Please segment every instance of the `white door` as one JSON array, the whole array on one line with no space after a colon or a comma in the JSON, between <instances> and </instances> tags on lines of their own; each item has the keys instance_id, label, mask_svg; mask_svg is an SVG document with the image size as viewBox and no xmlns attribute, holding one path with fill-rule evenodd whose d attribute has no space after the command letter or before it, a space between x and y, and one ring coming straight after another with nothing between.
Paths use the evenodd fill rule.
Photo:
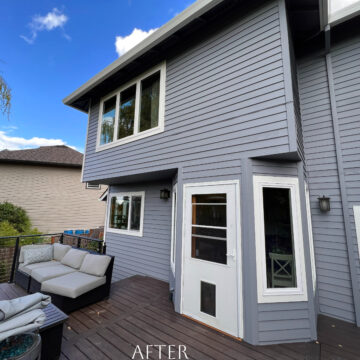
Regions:
<instances>
[{"instance_id":1,"label":"white door","mask_svg":"<svg viewBox=\"0 0 360 360\"><path fill-rule=\"evenodd\" d=\"M241 294L240 284L238 280L237 264L240 256L239 204L239 191L237 183L208 183L200 185L194 185L188 184L184 186L185 205L184 214L183 294L182 303L182 312L186 315L236 337L241 336L242 324L239 323L239 315L241 311L239 294Z\"/></svg>"}]
</instances>

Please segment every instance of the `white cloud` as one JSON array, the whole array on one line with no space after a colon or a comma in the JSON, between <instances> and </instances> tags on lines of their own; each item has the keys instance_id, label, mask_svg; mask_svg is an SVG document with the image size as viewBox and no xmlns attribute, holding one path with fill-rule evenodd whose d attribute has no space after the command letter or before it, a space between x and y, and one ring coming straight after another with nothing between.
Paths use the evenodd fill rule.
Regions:
<instances>
[{"instance_id":1,"label":"white cloud","mask_svg":"<svg viewBox=\"0 0 360 360\"><path fill-rule=\"evenodd\" d=\"M331 14L332 14L340 10L357 2L359 2L359 0L329 0L329 5L330 5L329 9Z\"/></svg>"},{"instance_id":2,"label":"white cloud","mask_svg":"<svg viewBox=\"0 0 360 360\"><path fill-rule=\"evenodd\" d=\"M29 44L33 44L39 32L46 30L46 31L50 31L59 28L63 30L64 25L65 25L68 20L68 18L63 12L56 8L53 8L52 12L48 12L45 16L37 15L33 16L32 20L28 25L31 31L31 36L29 37L22 35L19 36ZM71 38L63 31L63 36L69 40Z\"/></svg>"},{"instance_id":3,"label":"white cloud","mask_svg":"<svg viewBox=\"0 0 360 360\"><path fill-rule=\"evenodd\" d=\"M78 150L73 146L67 145L67 143L61 139L49 139L45 138L35 137L28 139L21 137L9 136L6 131L0 131L0 150L8 149L9 150L19 150L24 149L35 148L41 146L64 145L66 145L76 150Z\"/></svg>"},{"instance_id":4,"label":"white cloud","mask_svg":"<svg viewBox=\"0 0 360 360\"><path fill-rule=\"evenodd\" d=\"M147 31L142 30L140 29L134 28L131 34L126 36L116 36L115 44L116 52L117 52L119 57L128 51L155 31L158 29L151 29Z\"/></svg>"}]
</instances>

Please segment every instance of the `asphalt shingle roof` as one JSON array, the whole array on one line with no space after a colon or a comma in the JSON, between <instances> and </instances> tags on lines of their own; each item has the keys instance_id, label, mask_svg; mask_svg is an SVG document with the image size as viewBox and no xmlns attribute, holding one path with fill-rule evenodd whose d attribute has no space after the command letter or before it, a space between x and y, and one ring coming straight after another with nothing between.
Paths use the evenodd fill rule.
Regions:
<instances>
[{"instance_id":1,"label":"asphalt shingle roof","mask_svg":"<svg viewBox=\"0 0 360 360\"><path fill-rule=\"evenodd\" d=\"M43 164L61 166L81 167L83 160L83 154L67 146L63 145L58 145L56 146L42 146L38 148L34 149L16 150L4 150L0 151L0 162L4 162L17 163L15 162L38 164Z\"/></svg>"}]
</instances>

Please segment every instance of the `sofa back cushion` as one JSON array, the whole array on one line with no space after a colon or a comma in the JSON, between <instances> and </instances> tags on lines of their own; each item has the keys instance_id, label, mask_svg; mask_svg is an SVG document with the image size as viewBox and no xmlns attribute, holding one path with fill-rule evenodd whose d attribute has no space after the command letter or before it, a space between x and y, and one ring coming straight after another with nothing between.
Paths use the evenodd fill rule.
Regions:
<instances>
[{"instance_id":1,"label":"sofa back cushion","mask_svg":"<svg viewBox=\"0 0 360 360\"><path fill-rule=\"evenodd\" d=\"M68 245L64 245L59 243L55 243L53 244L54 250L54 260L61 261L65 255L71 248L72 247Z\"/></svg>"},{"instance_id":2,"label":"sofa back cushion","mask_svg":"<svg viewBox=\"0 0 360 360\"><path fill-rule=\"evenodd\" d=\"M62 259L61 262L62 264L78 269L81 267L84 258L88 253L85 251L73 249L70 249L65 255Z\"/></svg>"},{"instance_id":3,"label":"sofa back cushion","mask_svg":"<svg viewBox=\"0 0 360 360\"><path fill-rule=\"evenodd\" d=\"M25 250L30 248L31 249L47 247L52 246L49 244L39 244L35 245L27 245L21 246L20 250L19 259L18 261L21 263L25 262L24 261L24 252Z\"/></svg>"},{"instance_id":4,"label":"sofa back cushion","mask_svg":"<svg viewBox=\"0 0 360 360\"><path fill-rule=\"evenodd\" d=\"M80 269L81 272L97 276L104 276L110 262L111 258L110 256L104 255L87 254L84 259Z\"/></svg>"},{"instance_id":5,"label":"sofa back cushion","mask_svg":"<svg viewBox=\"0 0 360 360\"><path fill-rule=\"evenodd\" d=\"M50 245L45 245L41 247L32 248L30 247L23 250L24 264L24 266L35 263L39 263L44 262L51 261L53 257L53 247Z\"/></svg>"}]
</instances>

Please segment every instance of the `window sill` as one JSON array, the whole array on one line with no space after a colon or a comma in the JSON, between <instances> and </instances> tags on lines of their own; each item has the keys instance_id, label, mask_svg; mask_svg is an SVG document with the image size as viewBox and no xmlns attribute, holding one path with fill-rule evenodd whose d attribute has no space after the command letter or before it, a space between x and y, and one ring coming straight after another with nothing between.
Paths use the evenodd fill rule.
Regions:
<instances>
[{"instance_id":1,"label":"window sill","mask_svg":"<svg viewBox=\"0 0 360 360\"><path fill-rule=\"evenodd\" d=\"M118 140L102 145L97 145L96 150L96 152L102 151L111 148L129 143L154 135L164 132L164 128L160 126L158 126L158 127L147 130Z\"/></svg>"},{"instance_id":2,"label":"window sill","mask_svg":"<svg viewBox=\"0 0 360 360\"><path fill-rule=\"evenodd\" d=\"M303 302L308 300L307 296L307 292L301 289L297 288L292 288L282 289L268 289L264 290L261 294L258 294L258 303L274 303L295 302Z\"/></svg>"},{"instance_id":3,"label":"window sill","mask_svg":"<svg viewBox=\"0 0 360 360\"><path fill-rule=\"evenodd\" d=\"M134 236L139 237L143 237L143 233L142 230L140 231L122 230L120 229L107 228L107 230L105 231L118 234Z\"/></svg>"}]
</instances>

